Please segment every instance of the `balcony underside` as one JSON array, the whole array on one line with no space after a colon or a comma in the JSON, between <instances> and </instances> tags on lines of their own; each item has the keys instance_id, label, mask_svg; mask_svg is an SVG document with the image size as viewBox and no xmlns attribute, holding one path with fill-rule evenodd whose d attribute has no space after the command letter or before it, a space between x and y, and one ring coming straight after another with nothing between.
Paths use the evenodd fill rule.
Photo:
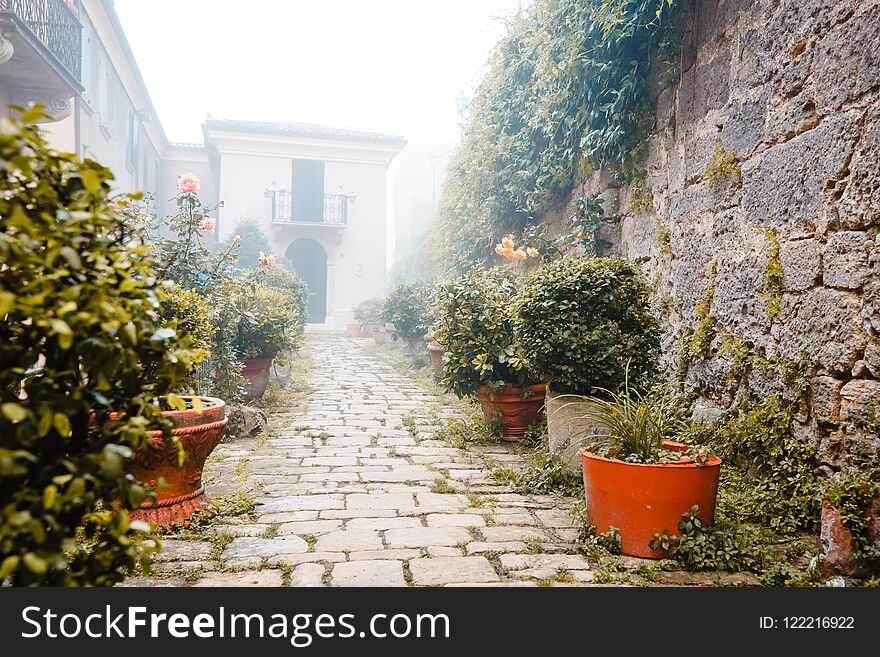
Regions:
<instances>
[{"instance_id":1,"label":"balcony underside","mask_svg":"<svg viewBox=\"0 0 880 657\"><path fill-rule=\"evenodd\" d=\"M0 15L0 30L13 46L13 57L4 64L0 65L0 80L9 87L11 104L25 107L33 103L45 105L48 113L59 119L69 115L71 108L71 98L82 92L82 86L76 77L61 64L57 59L13 13L2 11Z\"/></svg>"}]
</instances>

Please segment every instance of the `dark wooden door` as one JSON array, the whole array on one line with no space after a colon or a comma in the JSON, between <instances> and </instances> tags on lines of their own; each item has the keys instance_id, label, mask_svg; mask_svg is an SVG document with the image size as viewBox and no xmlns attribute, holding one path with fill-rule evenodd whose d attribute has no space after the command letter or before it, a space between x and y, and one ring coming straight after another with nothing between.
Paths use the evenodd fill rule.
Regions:
<instances>
[{"instance_id":1,"label":"dark wooden door","mask_svg":"<svg viewBox=\"0 0 880 657\"><path fill-rule=\"evenodd\" d=\"M323 219L324 175L324 162L316 160L292 160L292 219L296 221L321 223Z\"/></svg>"},{"instance_id":2,"label":"dark wooden door","mask_svg":"<svg viewBox=\"0 0 880 657\"><path fill-rule=\"evenodd\" d=\"M293 242L287 250L286 257L292 261L296 272L308 286L310 291L308 323L324 323L326 319L327 279L327 258L326 253L322 246L314 240L308 239L301 239Z\"/></svg>"}]
</instances>

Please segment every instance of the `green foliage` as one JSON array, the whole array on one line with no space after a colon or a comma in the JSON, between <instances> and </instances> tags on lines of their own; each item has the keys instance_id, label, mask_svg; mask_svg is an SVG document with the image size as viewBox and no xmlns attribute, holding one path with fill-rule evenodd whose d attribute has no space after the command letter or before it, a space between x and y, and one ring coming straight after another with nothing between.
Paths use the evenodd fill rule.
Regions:
<instances>
[{"instance_id":1,"label":"green foliage","mask_svg":"<svg viewBox=\"0 0 880 657\"><path fill-rule=\"evenodd\" d=\"M524 494L548 494L574 497L582 499L584 494L582 477L567 470L560 459L550 452L546 429L543 425L537 438L538 446L525 468L518 470L489 463L492 477L499 481L508 485L517 492Z\"/></svg>"},{"instance_id":2,"label":"green foliage","mask_svg":"<svg viewBox=\"0 0 880 657\"><path fill-rule=\"evenodd\" d=\"M353 312L353 316L356 321L361 324L378 324L382 322L382 315L384 304L383 300L375 297L366 300L357 305Z\"/></svg>"},{"instance_id":3,"label":"green foliage","mask_svg":"<svg viewBox=\"0 0 880 657\"><path fill-rule=\"evenodd\" d=\"M780 256L780 246L777 231L770 229L765 232L769 243L768 254L768 260L765 271L764 283L768 290L766 295L768 302L767 312L771 323L773 322L780 311L783 292L783 282L784 270Z\"/></svg>"},{"instance_id":4,"label":"green foliage","mask_svg":"<svg viewBox=\"0 0 880 657\"><path fill-rule=\"evenodd\" d=\"M650 310L650 287L633 264L619 258L586 258L562 258L545 264L526 278L516 304L515 333L520 339L529 364L541 379L548 380L555 391L591 394L600 389L615 390L624 384L628 367L631 378L641 387L648 384L657 371L660 346L661 326Z\"/></svg>"},{"instance_id":5,"label":"green foliage","mask_svg":"<svg viewBox=\"0 0 880 657\"><path fill-rule=\"evenodd\" d=\"M283 293L260 284L241 283L228 288L228 295L225 302L229 304L234 330L233 345L240 359L273 358L283 351L297 349L301 338L299 310L295 300Z\"/></svg>"},{"instance_id":6,"label":"green foliage","mask_svg":"<svg viewBox=\"0 0 880 657\"><path fill-rule=\"evenodd\" d=\"M799 440L792 435L793 404L770 395L746 408L737 415L722 419L710 426L698 427L688 442L698 442L707 446L730 466L736 466L744 476L737 476L732 472L722 472L722 480L727 487L738 488L743 498L749 500L742 508L729 510L733 519L748 522L765 523L773 530L784 533L815 529L819 520L819 480L815 472L819 464L817 447L814 443Z\"/></svg>"},{"instance_id":7,"label":"green foliage","mask_svg":"<svg viewBox=\"0 0 880 657\"><path fill-rule=\"evenodd\" d=\"M655 243L662 253L669 255L672 253L671 245L672 233L670 227L658 221L655 225L656 226L655 237Z\"/></svg>"},{"instance_id":8,"label":"green foliage","mask_svg":"<svg viewBox=\"0 0 880 657\"><path fill-rule=\"evenodd\" d=\"M418 283L414 283L401 286L393 290L388 296L383 305L382 320L393 323L396 330L394 338L413 339L423 337L427 332L431 322L430 311L432 293L428 285Z\"/></svg>"},{"instance_id":9,"label":"green foliage","mask_svg":"<svg viewBox=\"0 0 880 657\"><path fill-rule=\"evenodd\" d=\"M609 164L618 165L638 158L655 121L650 87L651 53L670 30L676 3L672 0L537 0L527 12L520 13L492 54L489 69L470 104L464 141L450 162L433 233L439 265L445 270L465 271L473 264L490 262L497 235L517 234L556 201L570 193L577 169Z\"/></svg>"},{"instance_id":10,"label":"green foliage","mask_svg":"<svg viewBox=\"0 0 880 657\"><path fill-rule=\"evenodd\" d=\"M695 505L688 511L683 513L678 525L679 534L667 534L666 528L655 534L649 545L652 549L661 549L666 552L686 569L693 571L726 570L731 571L755 571L761 562L761 556L754 544L743 539L734 528L726 523L716 523L709 528L698 516L699 507Z\"/></svg>"},{"instance_id":11,"label":"green foliage","mask_svg":"<svg viewBox=\"0 0 880 657\"><path fill-rule=\"evenodd\" d=\"M712 343L718 333L717 320L712 313L712 308L715 292L715 282L717 275L717 264L714 260L711 264L707 286L703 297L694 308L694 313L696 320L695 324L687 329L682 341L682 356L686 364L696 359L704 358L709 355Z\"/></svg>"},{"instance_id":12,"label":"green foliage","mask_svg":"<svg viewBox=\"0 0 880 657\"><path fill-rule=\"evenodd\" d=\"M255 219L241 218L236 224L232 234L219 244L218 253L223 253L233 250L237 252L237 267L245 269L259 266L259 253L270 254L272 251L271 243L263 231L259 221Z\"/></svg>"},{"instance_id":13,"label":"green foliage","mask_svg":"<svg viewBox=\"0 0 880 657\"><path fill-rule=\"evenodd\" d=\"M645 183L644 177L638 177L629 186L629 207L633 214L637 215L652 211L654 210L653 201L653 195L650 189Z\"/></svg>"},{"instance_id":14,"label":"green foliage","mask_svg":"<svg viewBox=\"0 0 880 657\"><path fill-rule=\"evenodd\" d=\"M126 464L133 451L147 444L149 428L171 429L162 419L157 399L182 382L193 356L156 313L163 291L156 286L150 253L109 198L111 173L97 163L50 150L37 128L4 117L0 121L0 347L0 577L16 585L107 585L120 581L128 570L147 565L156 544L143 533L148 527L131 521L123 509L137 508L147 496L143 485L126 478ZM43 115L25 110L22 118L27 124ZM111 412L121 418L111 423Z\"/></svg>"},{"instance_id":15,"label":"green foliage","mask_svg":"<svg viewBox=\"0 0 880 657\"><path fill-rule=\"evenodd\" d=\"M191 348L200 352L194 360L197 364L209 356L213 338L216 329L211 322L211 302L206 296L194 291L182 288L176 284L172 283L168 285L161 304L160 315L164 322L176 330L178 334L188 336Z\"/></svg>"},{"instance_id":16,"label":"green foliage","mask_svg":"<svg viewBox=\"0 0 880 657\"><path fill-rule=\"evenodd\" d=\"M445 348L443 385L460 397L473 393L480 386L526 385L537 382L534 376L525 366L522 351L513 331L513 302L517 292L515 274L509 270L497 267L489 270L477 268L440 287L437 297L434 337Z\"/></svg>"},{"instance_id":17,"label":"green foliage","mask_svg":"<svg viewBox=\"0 0 880 657\"><path fill-rule=\"evenodd\" d=\"M711 157L709 164L703 175L708 179L708 188L712 189L718 186L724 181L733 179L737 182L741 182L742 176L741 167L736 157L733 153L729 153L719 144Z\"/></svg>"},{"instance_id":18,"label":"green foliage","mask_svg":"<svg viewBox=\"0 0 880 657\"><path fill-rule=\"evenodd\" d=\"M280 261L280 266L258 267L248 272L246 278L254 279L272 289L281 292L295 304L300 318L300 326L304 325L308 320L309 312L310 289L303 279L292 270L292 263L288 260L284 259Z\"/></svg>"},{"instance_id":19,"label":"green foliage","mask_svg":"<svg viewBox=\"0 0 880 657\"><path fill-rule=\"evenodd\" d=\"M880 568L880 548L873 544L870 534L871 517L869 511L880 492L877 485L880 480L880 467L873 465L844 471L826 483L822 492L822 497L835 507L840 513L842 524L852 533L852 550L855 557L860 563L876 571Z\"/></svg>"}]
</instances>

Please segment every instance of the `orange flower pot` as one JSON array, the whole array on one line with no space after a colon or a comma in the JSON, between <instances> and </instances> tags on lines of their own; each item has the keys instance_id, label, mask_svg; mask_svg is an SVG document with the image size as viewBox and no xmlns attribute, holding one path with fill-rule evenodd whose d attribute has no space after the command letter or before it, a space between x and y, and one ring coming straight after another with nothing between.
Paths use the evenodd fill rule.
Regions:
<instances>
[{"instance_id":1,"label":"orange flower pot","mask_svg":"<svg viewBox=\"0 0 880 657\"><path fill-rule=\"evenodd\" d=\"M384 328L376 328L373 332L373 336L376 344L383 345L387 342L387 338L388 334Z\"/></svg>"},{"instance_id":2,"label":"orange flower pot","mask_svg":"<svg viewBox=\"0 0 880 657\"><path fill-rule=\"evenodd\" d=\"M510 441L521 440L529 426L537 422L543 409L546 389L546 384L536 384L525 388L517 386L507 386L490 391L486 386L479 386L475 393L481 405L486 423L490 425L496 424L500 421L503 426L502 439ZM523 393L527 390L531 393L524 398Z\"/></svg>"},{"instance_id":3,"label":"orange flower pot","mask_svg":"<svg viewBox=\"0 0 880 657\"><path fill-rule=\"evenodd\" d=\"M246 381L244 388L245 392L244 397L247 400L257 400L262 398L268 385L271 373L272 358L261 358L257 359L243 360L244 368L241 373Z\"/></svg>"},{"instance_id":4,"label":"orange flower pot","mask_svg":"<svg viewBox=\"0 0 880 657\"><path fill-rule=\"evenodd\" d=\"M358 324L348 324L346 327L346 332L349 337L355 338L360 336L361 326Z\"/></svg>"},{"instance_id":5,"label":"orange flower pot","mask_svg":"<svg viewBox=\"0 0 880 657\"><path fill-rule=\"evenodd\" d=\"M225 401L216 398L201 397L202 405L201 411L190 409L182 411L166 411L162 414L171 419L175 425L173 432L187 456L180 466L178 447L173 441L164 439L160 430L151 431L151 448L138 450L129 461L128 470L139 482L155 487L161 478L166 483L157 489L157 500L155 506L146 501L140 509L130 512L132 518L149 522L160 528L167 528L174 524L188 525L192 515L200 511L213 513L201 482L204 463L219 442L228 424Z\"/></svg>"},{"instance_id":6,"label":"orange flower pot","mask_svg":"<svg viewBox=\"0 0 880 657\"><path fill-rule=\"evenodd\" d=\"M713 520L721 462L719 458L711 456L706 464L697 464L688 459L670 463L638 464L624 462L596 455L583 448L582 463L587 509L591 524L595 526L597 535L616 527L620 533L622 554L647 558L665 558L670 556L662 550L654 550L649 547L655 533L665 530L667 534L677 534L680 517L695 504L699 506L699 518L708 524ZM688 446L672 441L664 441L664 448L685 453Z\"/></svg>"}]
</instances>

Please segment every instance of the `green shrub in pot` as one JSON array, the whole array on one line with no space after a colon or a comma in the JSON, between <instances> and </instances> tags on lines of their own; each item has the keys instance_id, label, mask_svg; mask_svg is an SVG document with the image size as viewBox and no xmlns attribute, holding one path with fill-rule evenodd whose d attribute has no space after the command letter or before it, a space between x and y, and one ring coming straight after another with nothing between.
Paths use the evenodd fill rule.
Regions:
<instances>
[{"instance_id":1,"label":"green shrub in pot","mask_svg":"<svg viewBox=\"0 0 880 657\"><path fill-rule=\"evenodd\" d=\"M415 283L400 286L393 290L388 296L384 303L382 315L382 320L393 324L396 331L393 337L407 340L422 339L431 323L431 317L430 312L432 295L429 286L421 283Z\"/></svg>"},{"instance_id":2,"label":"green shrub in pot","mask_svg":"<svg viewBox=\"0 0 880 657\"><path fill-rule=\"evenodd\" d=\"M282 259L279 266L263 267L258 267L258 280L267 286L288 296L296 304L300 319L300 327L308 321L310 291L308 286L302 278L291 269L292 263L288 260Z\"/></svg>"},{"instance_id":3,"label":"green shrub in pot","mask_svg":"<svg viewBox=\"0 0 880 657\"><path fill-rule=\"evenodd\" d=\"M591 395L603 389L618 390L624 385L628 365L630 380L638 387L646 384L657 374L660 349L661 326L650 310L650 287L635 265L618 257L562 258L545 264L526 277L516 303L514 327L529 365L555 392Z\"/></svg>"},{"instance_id":4,"label":"green shrub in pot","mask_svg":"<svg viewBox=\"0 0 880 657\"><path fill-rule=\"evenodd\" d=\"M515 337L513 327L513 306L517 292L516 277L512 271L501 268L476 269L455 279L439 288L435 309L436 320L432 327L434 339L445 347L443 386L460 397L471 394L480 386L485 385L494 388L506 385L523 386L539 383L540 379L526 366L520 342Z\"/></svg>"},{"instance_id":5,"label":"green shrub in pot","mask_svg":"<svg viewBox=\"0 0 880 657\"><path fill-rule=\"evenodd\" d=\"M302 339L299 309L295 300L281 292L261 284L237 283L230 286L230 290L226 300L233 323L232 342L239 359L244 360L263 358L273 358L283 351L297 349Z\"/></svg>"},{"instance_id":6,"label":"green shrub in pot","mask_svg":"<svg viewBox=\"0 0 880 657\"><path fill-rule=\"evenodd\" d=\"M384 300L374 297L363 301L356 306L353 311L353 317L356 322L361 325L376 325L382 323Z\"/></svg>"}]
</instances>

